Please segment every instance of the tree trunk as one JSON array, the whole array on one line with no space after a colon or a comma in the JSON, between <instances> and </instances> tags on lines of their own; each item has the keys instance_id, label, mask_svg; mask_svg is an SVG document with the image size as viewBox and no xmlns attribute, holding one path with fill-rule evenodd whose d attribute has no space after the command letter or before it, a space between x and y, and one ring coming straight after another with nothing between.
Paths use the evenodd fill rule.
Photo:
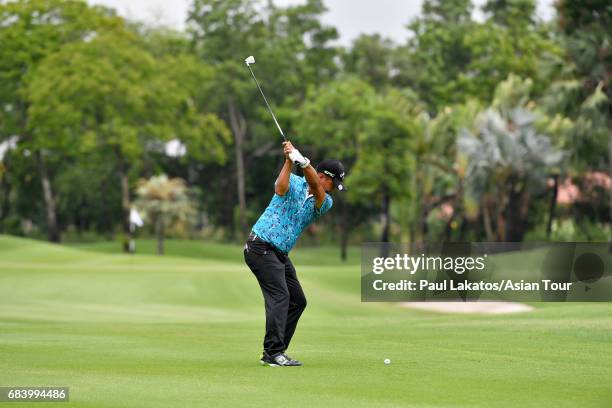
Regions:
<instances>
[{"instance_id":1,"label":"tree trunk","mask_svg":"<svg viewBox=\"0 0 612 408\"><path fill-rule=\"evenodd\" d=\"M349 236L348 231L343 230L341 234L341 259L343 262L347 260L348 244Z\"/></svg>"},{"instance_id":2,"label":"tree trunk","mask_svg":"<svg viewBox=\"0 0 612 408\"><path fill-rule=\"evenodd\" d=\"M492 242L496 241L493 230L490 212L488 204L485 199L483 203L482 209L483 213L483 222L488 242Z\"/></svg>"},{"instance_id":3,"label":"tree trunk","mask_svg":"<svg viewBox=\"0 0 612 408\"><path fill-rule=\"evenodd\" d=\"M341 260L346 262L347 258L347 251L349 235L349 226L347 210L347 205L345 200L341 200Z\"/></svg>"},{"instance_id":4,"label":"tree trunk","mask_svg":"<svg viewBox=\"0 0 612 408\"><path fill-rule=\"evenodd\" d=\"M130 253L130 241L131 237L130 224L130 201L129 180L128 176L129 166L125 161L120 153L117 151L118 160L119 164L118 168L120 179L122 203L122 221L123 239L122 246L125 253Z\"/></svg>"},{"instance_id":5,"label":"tree trunk","mask_svg":"<svg viewBox=\"0 0 612 408\"><path fill-rule=\"evenodd\" d=\"M609 135L608 144L608 154L609 166L608 170L610 179L612 176L612 118L610 118L608 122L608 131ZM608 248L609 252L612 252L612 189L608 192L609 198L609 235ZM608 114L612 116L612 111Z\"/></svg>"},{"instance_id":6,"label":"tree trunk","mask_svg":"<svg viewBox=\"0 0 612 408\"><path fill-rule=\"evenodd\" d=\"M246 234L248 227L246 217L245 173L244 166L244 144L246 133L246 120L233 101L228 103L228 108L230 123L234 137L235 147L235 156L237 179L237 190L239 206L239 224L242 234Z\"/></svg>"},{"instance_id":7,"label":"tree trunk","mask_svg":"<svg viewBox=\"0 0 612 408\"><path fill-rule=\"evenodd\" d=\"M495 241L503 241L506 236L506 224L503 216L503 212L505 203L504 199L504 195L502 194L500 186L496 187L497 195L497 201L495 207L496 216L495 233Z\"/></svg>"},{"instance_id":8,"label":"tree trunk","mask_svg":"<svg viewBox=\"0 0 612 408\"><path fill-rule=\"evenodd\" d=\"M56 206L49 175L44 158L43 152L39 150L36 154L41 180L45 203L47 224L47 232L48 240L51 242L60 243L60 236L56 216Z\"/></svg>"},{"instance_id":9,"label":"tree trunk","mask_svg":"<svg viewBox=\"0 0 612 408\"><path fill-rule=\"evenodd\" d=\"M429 210L427 205L421 205L419 219L419 226L420 244L420 248L424 248L427 241L428 232L428 228L427 219L429 215Z\"/></svg>"},{"instance_id":10,"label":"tree trunk","mask_svg":"<svg viewBox=\"0 0 612 408\"><path fill-rule=\"evenodd\" d=\"M556 207L557 200L558 190L559 175L553 175L553 184L551 197L549 205L549 214L546 232L548 240L550 238L552 230L552 224L554 219Z\"/></svg>"},{"instance_id":11,"label":"tree trunk","mask_svg":"<svg viewBox=\"0 0 612 408\"><path fill-rule=\"evenodd\" d=\"M419 252L424 251L427 238L427 217L429 212L426 194L424 190L424 181L425 177L424 170L419 168L416 172L416 181L417 201L418 205L417 212L416 242L414 244L415 250Z\"/></svg>"},{"instance_id":12,"label":"tree trunk","mask_svg":"<svg viewBox=\"0 0 612 408\"><path fill-rule=\"evenodd\" d=\"M227 184L222 183L218 186L221 190L220 194L224 204L221 210L221 224L226 228L226 232L229 232L229 236L225 238L233 238L233 234L236 228L236 221L234 217L233 206L236 197L233 188L229 188L226 186L235 183L236 173L229 169L227 179Z\"/></svg>"},{"instance_id":13,"label":"tree trunk","mask_svg":"<svg viewBox=\"0 0 612 408\"><path fill-rule=\"evenodd\" d=\"M383 228L381 238L381 242L389 242L390 230L390 195L387 187L385 186L383 189L382 217L383 224Z\"/></svg>"},{"instance_id":14,"label":"tree trunk","mask_svg":"<svg viewBox=\"0 0 612 408\"><path fill-rule=\"evenodd\" d=\"M506 230L505 241L510 242L520 242L523 240L525 225L525 221L521 211L523 195L523 189L518 187L517 184L519 182L516 178L512 178L509 183L508 194L508 203L506 211L506 220L507 226Z\"/></svg>"},{"instance_id":15,"label":"tree trunk","mask_svg":"<svg viewBox=\"0 0 612 408\"><path fill-rule=\"evenodd\" d=\"M164 253L164 237L165 231L163 219L161 215L156 216L156 226L155 226L157 242L157 254L159 255L163 255Z\"/></svg>"},{"instance_id":16,"label":"tree trunk","mask_svg":"<svg viewBox=\"0 0 612 408\"><path fill-rule=\"evenodd\" d=\"M10 183L8 182L8 178L4 170L0 175L1 178L0 189L2 200L0 203L0 233L4 232L3 222L9 213L10 203L9 199L10 195L11 187Z\"/></svg>"}]
</instances>

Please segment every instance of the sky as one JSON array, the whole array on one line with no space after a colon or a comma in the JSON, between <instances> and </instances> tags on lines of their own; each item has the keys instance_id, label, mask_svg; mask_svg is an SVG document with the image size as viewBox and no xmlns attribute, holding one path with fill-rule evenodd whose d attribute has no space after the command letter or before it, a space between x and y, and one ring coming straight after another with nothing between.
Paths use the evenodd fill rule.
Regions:
<instances>
[{"instance_id":1,"label":"sky","mask_svg":"<svg viewBox=\"0 0 612 408\"><path fill-rule=\"evenodd\" d=\"M408 22L419 14L421 7L422 0L324 0L329 11L321 18L324 23L335 26L338 30L340 35L340 43L347 46L362 33L372 34L378 33L401 44L407 38L408 32L405 27ZM115 8L122 16L132 19L160 24L180 29L184 29L184 23L191 0L87 0L91 4L101 4ZM538 16L544 19L550 19L553 13L552 0L538 0ZM303 0L275 0L275 5L284 6L303 3ZM482 5L486 0L474 0L476 7ZM475 13L476 19L480 17L480 13Z\"/></svg>"}]
</instances>

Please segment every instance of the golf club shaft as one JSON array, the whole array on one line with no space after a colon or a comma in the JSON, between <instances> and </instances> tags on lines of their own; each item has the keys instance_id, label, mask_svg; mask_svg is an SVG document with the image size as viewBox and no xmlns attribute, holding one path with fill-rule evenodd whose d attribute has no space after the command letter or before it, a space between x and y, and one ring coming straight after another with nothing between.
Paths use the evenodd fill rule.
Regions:
<instances>
[{"instance_id":1,"label":"golf club shaft","mask_svg":"<svg viewBox=\"0 0 612 408\"><path fill-rule=\"evenodd\" d=\"M276 118L260 85L257 79L254 74L253 70L251 69L250 64L247 64L247 66L264 100L268 110L272 117L284 141L288 141L287 140Z\"/></svg>"}]
</instances>

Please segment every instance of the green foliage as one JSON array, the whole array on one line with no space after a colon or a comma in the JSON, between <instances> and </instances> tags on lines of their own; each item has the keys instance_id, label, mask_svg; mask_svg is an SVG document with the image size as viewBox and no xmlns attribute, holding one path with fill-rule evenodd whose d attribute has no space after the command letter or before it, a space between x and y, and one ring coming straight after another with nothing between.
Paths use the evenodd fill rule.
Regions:
<instances>
[{"instance_id":1,"label":"green foliage","mask_svg":"<svg viewBox=\"0 0 612 408\"><path fill-rule=\"evenodd\" d=\"M376 94L373 88L362 80L352 76L343 78L320 87L312 87L300 112L297 126L300 130L299 140L311 145L321 152L332 152L336 157L350 162L354 162L362 135L366 130L366 124L376 103Z\"/></svg>"},{"instance_id":2,"label":"green foliage","mask_svg":"<svg viewBox=\"0 0 612 408\"><path fill-rule=\"evenodd\" d=\"M169 60L157 60L149 53L141 49L129 33L99 36L87 42L68 45L42 62L31 75L29 83L29 127L40 148L61 150L64 155L91 152L103 147L133 163L138 163L148 142L152 140L166 141L173 139L184 141L194 158L225 160L223 146L229 139L228 130L215 115L200 113L191 94L192 77L198 78L198 63L190 57L180 57ZM211 74L199 75L210 80Z\"/></svg>"},{"instance_id":3,"label":"green foliage","mask_svg":"<svg viewBox=\"0 0 612 408\"><path fill-rule=\"evenodd\" d=\"M459 149L458 154L466 156L465 161L469 163L467 171L468 190L471 195L479 198L485 193L505 184L510 177L518 177L536 191L540 191L544 188L549 172L559 172L558 167L562 162L563 154L552 146L549 137L537 133L535 126L535 116L532 112L520 108L516 108L505 114L492 109L487 110L478 117L478 134L463 132L460 136L458 142Z\"/></svg>"},{"instance_id":4,"label":"green foliage","mask_svg":"<svg viewBox=\"0 0 612 408\"><path fill-rule=\"evenodd\" d=\"M141 179L138 184L136 191L137 199L134 204L138 209L144 213L143 220L149 220L154 221L157 217L161 217L168 221L174 220L187 222L193 214L193 207L190 197L190 192L184 180L178 178L170 179L164 174L158 176L154 176L147 180Z\"/></svg>"},{"instance_id":5,"label":"green foliage","mask_svg":"<svg viewBox=\"0 0 612 408\"><path fill-rule=\"evenodd\" d=\"M320 153L324 152L342 160L349 170L346 182L348 199L353 203L365 205L380 201L383 195L397 197L408 192L409 169L412 164L411 147L412 140L415 136L418 126L412 116L419 113L418 102L415 95L407 91L403 92L391 89L386 94L377 94L373 88L365 82L354 77L346 77L320 88L312 89L301 112L299 126L304 132L299 138Z\"/></svg>"},{"instance_id":6,"label":"green foliage","mask_svg":"<svg viewBox=\"0 0 612 408\"><path fill-rule=\"evenodd\" d=\"M392 41L382 37L378 34L368 35L362 33L353 43L350 49L343 56L344 70L357 76L362 80L366 81L376 89L389 85L394 74L394 45Z\"/></svg>"},{"instance_id":7,"label":"green foliage","mask_svg":"<svg viewBox=\"0 0 612 408\"><path fill-rule=\"evenodd\" d=\"M469 21L470 19L473 6L471 0L424 0L422 7L422 14L425 21L442 24L449 23L453 24L456 23Z\"/></svg>"},{"instance_id":8,"label":"green foliage","mask_svg":"<svg viewBox=\"0 0 612 408\"><path fill-rule=\"evenodd\" d=\"M557 72L558 78L550 87L542 99L542 104L548 112L561 114L571 120L569 140L572 145L571 164L576 171L603 168L610 159L605 154L611 133L610 127L612 122L612 88L609 84L609 74L612 70L612 6L606 1L583 2L570 0L563 0L556 3L558 15L557 21L565 54L549 62L550 70Z\"/></svg>"},{"instance_id":9,"label":"green foliage","mask_svg":"<svg viewBox=\"0 0 612 408\"><path fill-rule=\"evenodd\" d=\"M154 59L148 53L141 51L127 39L115 36L99 36L88 42L69 45L46 59L31 74L28 91L30 105L29 112L29 127L41 148L67 150L74 148L74 154L90 151L102 146L116 149L129 159L134 159L141 154L142 144L138 136L147 130L162 133L164 129L155 127L151 120L157 117L151 113L165 113L166 117L159 118L161 125L169 124L167 111L150 112L160 101L157 91Z\"/></svg>"},{"instance_id":10,"label":"green foliage","mask_svg":"<svg viewBox=\"0 0 612 408\"><path fill-rule=\"evenodd\" d=\"M242 109L250 113L247 103L258 100L259 96L254 93L252 80L242 61L249 55L254 55L261 64L255 66L258 77L263 84L270 99L279 103L303 98L308 83L320 82L336 72L334 60L336 49L327 43L338 37L336 30L321 23L319 17L326 10L321 0L308 0L305 4L281 8L270 2L251 0L194 0L189 12L189 31L197 54L207 63L219 67L221 86L225 91L226 99L232 98L241 102Z\"/></svg>"},{"instance_id":11,"label":"green foliage","mask_svg":"<svg viewBox=\"0 0 612 408\"><path fill-rule=\"evenodd\" d=\"M231 133L226 123L215 112L215 83L218 79L219 71L210 66L203 64L193 55L186 53L175 55L164 55L161 62L163 71L162 75L164 83L167 88L164 92L170 92L176 100L176 104L174 116L181 119L174 122L175 130L172 137L181 141L186 147L187 153L183 160L191 159L202 162L214 162L223 165L227 160L227 146L232 143Z\"/></svg>"},{"instance_id":12,"label":"green foliage","mask_svg":"<svg viewBox=\"0 0 612 408\"><path fill-rule=\"evenodd\" d=\"M88 155L69 160L56 174L52 181L57 197L57 209L62 225L75 225L80 235L86 231L95 231L106 234L114 233L115 227L121 219L121 201L120 192L116 187L115 174L116 160L108 160L108 155L100 154L88 154Z\"/></svg>"},{"instance_id":13,"label":"green foliage","mask_svg":"<svg viewBox=\"0 0 612 408\"><path fill-rule=\"evenodd\" d=\"M394 222L383 226L395 238L423 240L483 237L484 209L496 239L503 239L502 224L510 217L511 195L515 193L514 204L540 200L530 217L513 218L520 224L538 231L547 208L541 195L547 175L603 168L611 162L606 153L610 133L611 9L608 1L558 1L556 26L537 20L534 0L488 0L481 3L485 21L472 20L473 6L471 0L425 0L421 15L409 23L410 39L400 46L378 35L361 35L347 50L334 45L338 32L321 21L326 10L322 0L309 0L286 8L265 0L193 0L185 33L123 20L112 10L75 0L0 1L0 143L13 136L17 145L0 160L0 225L22 233L22 224L35 234L44 230L50 191L60 227L103 232L116 230L129 203L130 181L163 173L182 178L202 192L197 210L210 229L236 230L236 225L253 221L268 200L281 159L279 138L243 61L249 54L256 57L255 71L287 136L315 163L325 157L341 158L347 167L349 193L338 197L334 212L326 220L327 239L341 238L348 242L347 230L362 224L366 236L377 229L373 221L382 213ZM185 147L185 154L170 158L164 150L170 140ZM441 216L443 203L453 208L451 219ZM39 186L51 183L44 195ZM568 156L561 164L559 151Z\"/></svg>"},{"instance_id":14,"label":"green foliage","mask_svg":"<svg viewBox=\"0 0 612 408\"><path fill-rule=\"evenodd\" d=\"M563 39L569 63L563 72L566 77L573 77L581 81L583 88L580 96L585 100L580 107L580 114L590 116L593 120L597 116L610 116L610 98L612 92L608 82L609 73L612 67L612 6L607 1L594 1L587 4L571 0L562 0L557 3L557 10L559 14L559 25L564 35Z\"/></svg>"},{"instance_id":15,"label":"green foliage","mask_svg":"<svg viewBox=\"0 0 612 408\"><path fill-rule=\"evenodd\" d=\"M409 53L412 61L414 71L409 74L408 81L417 91L421 97L429 106L433 110L464 100L466 94L459 85L458 81L470 59L470 51L465 42L470 35L473 25L470 19L471 5L469 1L460 0L448 2L444 1L432 0L423 3L423 16L412 21L409 28L413 35L405 51Z\"/></svg>"},{"instance_id":16,"label":"green foliage","mask_svg":"<svg viewBox=\"0 0 612 408\"><path fill-rule=\"evenodd\" d=\"M489 238L510 240L521 239L526 225L527 214L525 210L530 196L536 196L545 191L548 178L551 174L560 174L565 154L554 146L549 136L540 134L537 127L537 114L528 104L531 81L512 76L498 86L492 105L477 116L474 126L475 131L463 130L458 137L458 161L467 167L460 173L465 174L465 206L468 216L476 217L481 209L485 214ZM493 236L490 210L494 207L497 214L496 221L497 232ZM516 231L516 235L504 231L502 220L509 225L507 231Z\"/></svg>"},{"instance_id":17,"label":"green foliage","mask_svg":"<svg viewBox=\"0 0 612 408\"><path fill-rule=\"evenodd\" d=\"M403 92L392 89L387 93L376 98L366 126L367 131L360 134L357 139L357 158L347 185L350 197L354 200L370 200L378 194L383 193L395 197L409 193L408 182L414 158L412 154L419 131L418 116L420 110L415 94Z\"/></svg>"},{"instance_id":18,"label":"green foliage","mask_svg":"<svg viewBox=\"0 0 612 408\"><path fill-rule=\"evenodd\" d=\"M401 81L414 87L432 111L439 111L448 106L474 98L485 103L490 101L496 86L511 73L536 79L536 94L543 92L551 79L540 74L540 62L543 56L562 54L559 48L535 23L533 2L527 0L518 2L489 1L484 7L490 18L482 23L470 20L470 1L424 2L423 15L408 25L414 36L402 52L409 53L411 73L402 75Z\"/></svg>"},{"instance_id":19,"label":"green foliage","mask_svg":"<svg viewBox=\"0 0 612 408\"><path fill-rule=\"evenodd\" d=\"M322 0L309 0L299 5L278 7L272 1L254 0L195 0L189 9L188 30L193 52L202 62L215 68L215 81L207 105L231 127L235 143L229 155L234 159L222 168L208 169L206 176L202 176L211 187L223 192L214 201L214 211L220 214L221 223L231 232L237 229L247 230L249 221L247 203L254 208L262 208L269 199L270 188L281 159L280 138L244 63L246 56L254 55L257 63L253 68L286 135L292 140L302 132L295 125L298 110L305 97L309 85L326 83L338 71L335 60L337 49L329 43L338 37L335 28L324 25L320 18L325 10ZM234 207L238 209L238 222L234 222Z\"/></svg>"},{"instance_id":20,"label":"green foliage","mask_svg":"<svg viewBox=\"0 0 612 408\"><path fill-rule=\"evenodd\" d=\"M490 20L501 26L510 27L514 29L522 29L531 28L535 22L536 0L487 0L483 8L483 10Z\"/></svg>"},{"instance_id":21,"label":"green foliage","mask_svg":"<svg viewBox=\"0 0 612 408\"><path fill-rule=\"evenodd\" d=\"M24 79L37 64L48 55L58 51L65 44L83 41L100 33L123 28L123 21L115 16L112 10L100 7L89 7L85 2L54 0L25 0L16 2L0 2L0 139L5 135L22 134L26 117L27 104L25 100L27 94L24 89L26 84Z\"/></svg>"}]
</instances>

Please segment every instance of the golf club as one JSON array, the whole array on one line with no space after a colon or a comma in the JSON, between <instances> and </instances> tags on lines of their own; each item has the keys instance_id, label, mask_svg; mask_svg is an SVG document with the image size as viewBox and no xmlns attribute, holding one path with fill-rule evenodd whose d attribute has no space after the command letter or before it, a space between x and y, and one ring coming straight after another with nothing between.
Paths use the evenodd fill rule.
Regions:
<instances>
[{"instance_id":1,"label":"golf club","mask_svg":"<svg viewBox=\"0 0 612 408\"><path fill-rule=\"evenodd\" d=\"M250 65L255 64L255 60L254 56L250 56L245 59L245 63L247 66L260 92L264 100L268 110L273 118L274 121L284 141L288 141L287 140L279 124L263 91Z\"/></svg>"}]
</instances>

